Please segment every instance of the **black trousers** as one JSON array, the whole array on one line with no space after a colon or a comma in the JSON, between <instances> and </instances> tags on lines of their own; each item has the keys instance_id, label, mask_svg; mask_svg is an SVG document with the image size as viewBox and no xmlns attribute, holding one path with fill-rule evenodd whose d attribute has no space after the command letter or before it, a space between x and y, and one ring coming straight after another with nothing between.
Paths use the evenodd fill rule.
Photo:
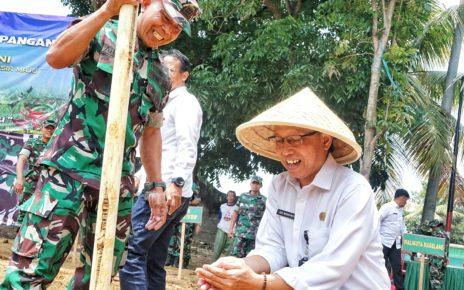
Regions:
<instances>
[{"instance_id":1,"label":"black trousers","mask_svg":"<svg viewBox=\"0 0 464 290\"><path fill-rule=\"evenodd\" d=\"M403 277L401 269L401 249L397 249L396 246L396 240L394 243L390 248L383 245L383 251L385 262L386 267L389 274L392 272L393 274L394 283L396 290L404 290L403 285Z\"/></svg>"}]
</instances>

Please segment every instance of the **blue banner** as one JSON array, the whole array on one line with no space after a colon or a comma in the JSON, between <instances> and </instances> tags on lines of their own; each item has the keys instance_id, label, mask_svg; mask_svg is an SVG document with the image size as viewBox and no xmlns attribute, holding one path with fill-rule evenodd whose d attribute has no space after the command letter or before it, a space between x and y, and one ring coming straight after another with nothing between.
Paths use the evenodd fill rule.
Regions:
<instances>
[{"instance_id":1,"label":"blue banner","mask_svg":"<svg viewBox=\"0 0 464 290\"><path fill-rule=\"evenodd\" d=\"M69 17L55 16L0 12L0 201L0 224L14 225L17 209L17 196L11 191L16 178L15 169L18 154L25 141L32 136L28 133L36 133L43 121L48 118L57 119L60 111L67 103L71 82L72 73L71 69L54 70L45 62L46 52L61 32L67 28L73 19Z\"/></svg>"},{"instance_id":2,"label":"blue banner","mask_svg":"<svg viewBox=\"0 0 464 290\"><path fill-rule=\"evenodd\" d=\"M45 61L46 52L60 34L74 18L68 17L28 14L4 12L0 12L0 131L13 132L31 132L38 129L42 121L50 117L56 118L62 106L66 103L71 83L71 69L54 70Z\"/></svg>"}]
</instances>

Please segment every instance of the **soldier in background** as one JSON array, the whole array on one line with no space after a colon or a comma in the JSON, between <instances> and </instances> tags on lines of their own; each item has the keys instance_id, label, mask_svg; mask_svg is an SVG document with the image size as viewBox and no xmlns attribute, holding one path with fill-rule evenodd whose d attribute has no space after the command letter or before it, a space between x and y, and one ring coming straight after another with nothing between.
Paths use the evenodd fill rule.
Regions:
<instances>
[{"instance_id":1,"label":"soldier in background","mask_svg":"<svg viewBox=\"0 0 464 290\"><path fill-rule=\"evenodd\" d=\"M180 248L181 244L181 239L182 223L178 222L175 227L172 235L169 242L168 255L165 265L170 266L179 267ZM201 230L201 225L199 224L187 223L185 227L184 253L183 258L183 268L187 268L191 257L190 253L191 249L191 246L194 236L199 234ZM189 204L191 206L199 206L201 202L201 199L199 195L199 187L195 182L192 186L193 194L192 198Z\"/></svg>"},{"instance_id":2,"label":"soldier in background","mask_svg":"<svg viewBox=\"0 0 464 290\"><path fill-rule=\"evenodd\" d=\"M18 195L18 206L22 205L26 200L30 198L34 190L40 174L40 166L36 164L40 155L44 150L54 131L56 126L56 122L49 119L42 124L41 131L42 135L36 138L32 138L27 141L26 142L19 153L18 160L16 166L16 181L13 187L14 192ZM19 225L22 221L24 216L24 211L19 211L17 222ZM28 165L26 171L25 168L26 164Z\"/></svg>"},{"instance_id":3,"label":"soldier in background","mask_svg":"<svg viewBox=\"0 0 464 290\"><path fill-rule=\"evenodd\" d=\"M442 287L444 275L446 268L447 263L446 262L445 257L429 256L430 264L430 290L440 290ZM431 221L427 221L419 226L417 233L418 234L437 237L442 238L446 238L445 232L443 228L443 223L435 219Z\"/></svg>"},{"instance_id":4,"label":"soldier in background","mask_svg":"<svg viewBox=\"0 0 464 290\"><path fill-rule=\"evenodd\" d=\"M230 238L234 237L233 241L233 245L231 249L231 255L240 258L246 257L249 252L255 247L255 240L257 231L265 210L266 199L260 192L262 185L262 178L256 175L251 178L250 191L242 194L239 197L230 224L229 236Z\"/></svg>"}]
</instances>

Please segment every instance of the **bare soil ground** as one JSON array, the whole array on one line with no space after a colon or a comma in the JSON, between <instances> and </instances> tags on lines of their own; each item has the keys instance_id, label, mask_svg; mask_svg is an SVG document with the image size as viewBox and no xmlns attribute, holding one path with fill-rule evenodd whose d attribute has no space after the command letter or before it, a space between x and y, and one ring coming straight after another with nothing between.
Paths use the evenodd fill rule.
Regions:
<instances>
[{"instance_id":1,"label":"bare soil ground","mask_svg":"<svg viewBox=\"0 0 464 290\"><path fill-rule=\"evenodd\" d=\"M178 269L173 267L166 267L167 275L167 290L180 290L199 289L196 285L196 275L194 271L195 268L211 262L212 251L194 240L191 251L191 259L190 264L187 269L183 269L182 274L182 279L178 280L177 277ZM2 280L6 269L11 252L12 239L15 235L15 230L10 227L0 226L0 253L0 280ZM70 254L61 269L55 280L48 289L55 290L65 289L66 285L72 276L75 268L78 264L78 255L73 262L73 254ZM119 289L119 278L116 276L112 284L112 289Z\"/></svg>"}]
</instances>

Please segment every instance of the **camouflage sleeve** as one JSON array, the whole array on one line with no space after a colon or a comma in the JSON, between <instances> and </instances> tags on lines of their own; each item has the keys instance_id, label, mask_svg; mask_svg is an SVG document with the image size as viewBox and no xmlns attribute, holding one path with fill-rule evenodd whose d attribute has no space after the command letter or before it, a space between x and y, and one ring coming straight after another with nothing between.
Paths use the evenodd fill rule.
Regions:
<instances>
[{"instance_id":1,"label":"camouflage sleeve","mask_svg":"<svg viewBox=\"0 0 464 290\"><path fill-rule=\"evenodd\" d=\"M21 150L18 155L24 155L28 158L33 150L33 142L32 144L31 139L29 139L23 146Z\"/></svg>"}]
</instances>

